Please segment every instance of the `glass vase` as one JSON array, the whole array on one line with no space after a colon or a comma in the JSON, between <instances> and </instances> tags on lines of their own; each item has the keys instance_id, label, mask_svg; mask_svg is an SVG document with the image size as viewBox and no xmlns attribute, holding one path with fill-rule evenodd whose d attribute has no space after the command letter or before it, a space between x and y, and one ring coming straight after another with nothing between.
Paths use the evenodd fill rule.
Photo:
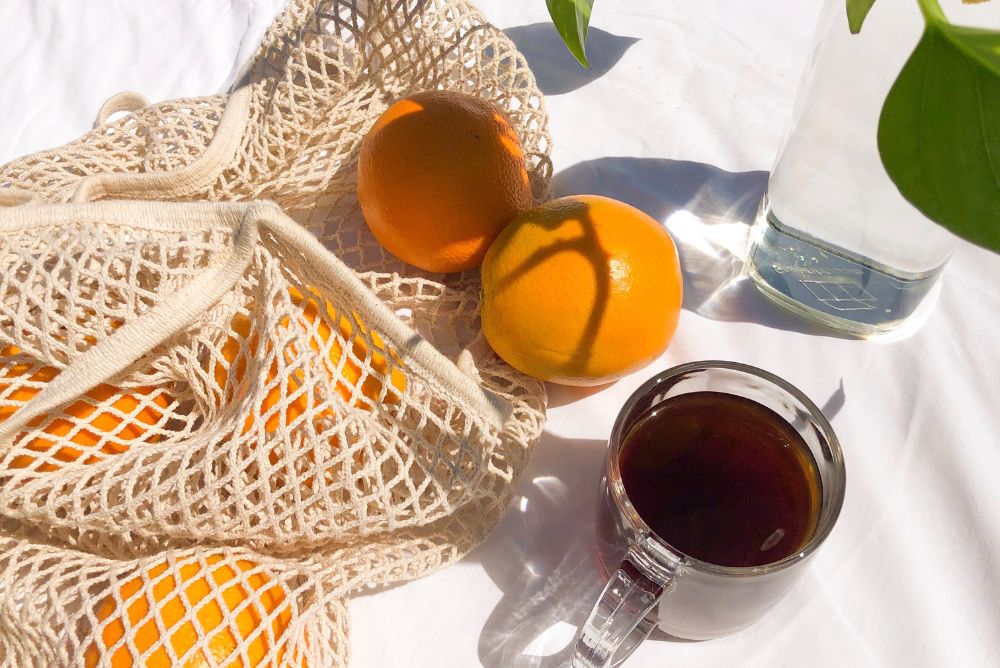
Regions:
<instances>
[{"instance_id":1,"label":"glass vase","mask_svg":"<svg viewBox=\"0 0 1000 668\"><path fill-rule=\"evenodd\" d=\"M827 0L822 10L814 50L802 80L789 127L768 182L768 186L750 236L747 267L750 278L768 297L804 316L853 336L870 337L918 323L935 301L936 287L957 241L949 232L930 221L900 195L882 165L877 145L877 127L887 93L922 34L924 23L916 0L876 0L859 34L850 34L844 0ZM964 7L958 1L941 3L952 22L979 25L996 24L1000 7Z\"/></svg>"}]
</instances>

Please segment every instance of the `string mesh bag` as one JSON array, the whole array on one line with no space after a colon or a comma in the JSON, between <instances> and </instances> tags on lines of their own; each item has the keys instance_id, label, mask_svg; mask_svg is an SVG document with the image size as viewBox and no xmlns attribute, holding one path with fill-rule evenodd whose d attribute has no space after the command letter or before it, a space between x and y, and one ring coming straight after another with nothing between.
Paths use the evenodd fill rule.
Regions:
<instances>
[{"instance_id":1,"label":"string mesh bag","mask_svg":"<svg viewBox=\"0 0 1000 668\"><path fill-rule=\"evenodd\" d=\"M0 390L0 666L179 665L199 659L206 665L346 665L349 651L346 598L359 590L412 579L453 562L481 542L498 521L545 418L542 385L508 367L484 344L478 320L477 274L431 275L404 265L381 249L361 219L355 195L356 158L365 130L400 95L435 88L462 90L490 99L504 110L522 139L536 200L545 199L551 169L541 97L524 60L509 41L466 3L436 0L424 2L293 2L272 26L240 86L232 94L146 105L130 94L109 102L97 127L75 142L0 167Z\"/></svg>"},{"instance_id":2,"label":"string mesh bag","mask_svg":"<svg viewBox=\"0 0 1000 668\"><path fill-rule=\"evenodd\" d=\"M421 304L445 301L431 312L463 310L475 319L478 286L475 272L449 276L427 274L402 263L381 248L363 222L355 194L357 157L364 134L386 108L403 96L435 88L462 91L490 100L506 114L521 140L535 202L546 200L551 173L550 144L542 96L524 57L501 31L490 25L471 4L456 0L293 0L267 31L239 86L232 94L165 102L147 107L141 96L128 93L113 97L99 112L99 126L73 143L16 160L0 168L0 184L26 189L51 202L120 198L149 199L273 200L358 272L385 299ZM435 320L427 309L421 309L423 319Z\"/></svg>"}]
</instances>

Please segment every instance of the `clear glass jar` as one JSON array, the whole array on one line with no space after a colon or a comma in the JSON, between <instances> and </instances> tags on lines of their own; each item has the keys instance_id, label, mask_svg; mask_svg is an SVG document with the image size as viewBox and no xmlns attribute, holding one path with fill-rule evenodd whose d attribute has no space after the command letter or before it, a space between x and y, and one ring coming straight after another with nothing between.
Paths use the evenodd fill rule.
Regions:
<instances>
[{"instance_id":1,"label":"clear glass jar","mask_svg":"<svg viewBox=\"0 0 1000 668\"><path fill-rule=\"evenodd\" d=\"M769 298L805 316L852 335L867 337L895 330L905 323L914 323L933 305L937 284L957 241L949 232L930 221L900 195L882 165L877 146L877 127L887 93L920 38L924 26L917 0L876 0L859 34L850 34L844 0L827 0L820 19L815 47L799 89L793 115L750 237L747 267L751 279ZM970 7L955 0L941 4L952 23L988 27L1000 25L1000 5Z\"/></svg>"}]
</instances>

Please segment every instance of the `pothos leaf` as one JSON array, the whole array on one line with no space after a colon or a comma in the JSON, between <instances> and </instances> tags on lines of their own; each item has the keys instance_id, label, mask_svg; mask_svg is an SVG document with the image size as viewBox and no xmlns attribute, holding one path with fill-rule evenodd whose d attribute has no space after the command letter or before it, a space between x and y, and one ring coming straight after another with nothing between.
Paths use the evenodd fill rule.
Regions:
<instances>
[{"instance_id":1,"label":"pothos leaf","mask_svg":"<svg viewBox=\"0 0 1000 668\"><path fill-rule=\"evenodd\" d=\"M856 34L860 32L863 23L867 15L874 4L875 0L847 0L846 4L849 27L852 34Z\"/></svg>"},{"instance_id":2,"label":"pothos leaf","mask_svg":"<svg viewBox=\"0 0 1000 668\"><path fill-rule=\"evenodd\" d=\"M882 162L901 194L928 217L968 240L1000 252L1000 80L1000 33L949 25L934 1L921 0L927 24L923 35L888 94L879 119L878 144Z\"/></svg>"},{"instance_id":3,"label":"pothos leaf","mask_svg":"<svg viewBox=\"0 0 1000 668\"><path fill-rule=\"evenodd\" d=\"M586 41L592 7L594 0L546 0L546 4L555 27L566 44L569 50L583 66L589 68L589 64L585 52Z\"/></svg>"}]
</instances>

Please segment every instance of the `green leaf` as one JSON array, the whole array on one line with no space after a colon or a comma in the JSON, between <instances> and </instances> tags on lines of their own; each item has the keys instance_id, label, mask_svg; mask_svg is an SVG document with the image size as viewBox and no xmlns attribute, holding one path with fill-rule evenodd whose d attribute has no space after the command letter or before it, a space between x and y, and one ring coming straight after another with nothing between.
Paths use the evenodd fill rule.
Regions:
<instances>
[{"instance_id":1,"label":"green leaf","mask_svg":"<svg viewBox=\"0 0 1000 668\"><path fill-rule=\"evenodd\" d=\"M933 0L920 0L927 24L924 34L888 94L879 119L878 144L883 164L902 195L928 217L967 240L1000 252L1000 33L949 25Z\"/></svg>"},{"instance_id":2,"label":"green leaf","mask_svg":"<svg viewBox=\"0 0 1000 668\"><path fill-rule=\"evenodd\" d=\"M554 25L566 44L569 50L584 67L590 68L585 51L585 47L593 0L545 0Z\"/></svg>"},{"instance_id":3,"label":"green leaf","mask_svg":"<svg viewBox=\"0 0 1000 668\"><path fill-rule=\"evenodd\" d=\"M866 17L876 0L847 0L847 13L850 31L853 35L859 33Z\"/></svg>"}]
</instances>

